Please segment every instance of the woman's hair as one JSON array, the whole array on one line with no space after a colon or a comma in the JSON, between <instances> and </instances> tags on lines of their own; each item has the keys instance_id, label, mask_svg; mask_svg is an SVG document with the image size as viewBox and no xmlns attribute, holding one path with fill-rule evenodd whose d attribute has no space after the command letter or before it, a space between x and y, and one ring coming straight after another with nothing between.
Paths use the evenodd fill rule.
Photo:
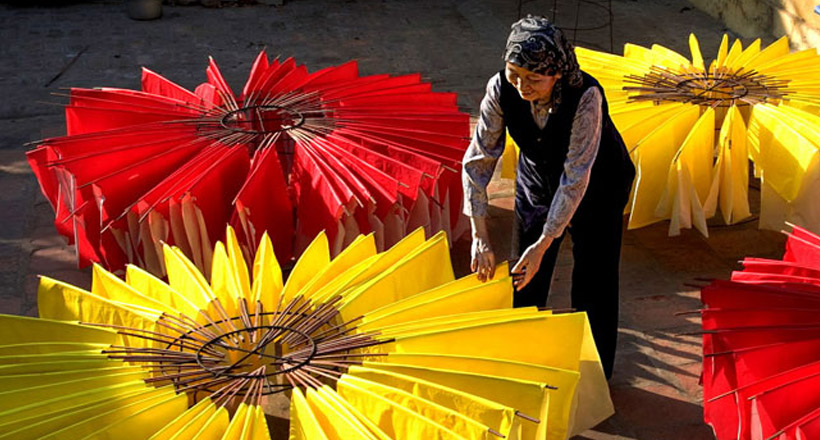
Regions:
<instances>
[{"instance_id":1,"label":"woman's hair","mask_svg":"<svg viewBox=\"0 0 820 440\"><path fill-rule=\"evenodd\" d=\"M573 46L565 37L562 31L544 17L530 15L512 24L503 57L505 61L539 74L553 75L560 71L570 86L577 87L581 85L582 77Z\"/></svg>"}]
</instances>

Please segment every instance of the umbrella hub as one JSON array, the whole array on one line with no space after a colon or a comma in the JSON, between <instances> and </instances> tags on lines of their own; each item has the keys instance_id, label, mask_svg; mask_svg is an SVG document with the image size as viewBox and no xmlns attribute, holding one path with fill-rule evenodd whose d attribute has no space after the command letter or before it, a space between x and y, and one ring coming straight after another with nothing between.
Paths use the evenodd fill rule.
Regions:
<instances>
[{"instance_id":1,"label":"umbrella hub","mask_svg":"<svg viewBox=\"0 0 820 440\"><path fill-rule=\"evenodd\" d=\"M262 326L245 327L216 336L210 340L197 351L196 359L201 368L217 377L246 378L260 376L272 376L284 374L301 368L308 364L316 354L317 348L316 343L311 336L292 327L270 325ZM211 360L206 354L209 347L225 355L218 361ZM290 347L304 349L294 350Z\"/></svg>"},{"instance_id":2,"label":"umbrella hub","mask_svg":"<svg viewBox=\"0 0 820 440\"><path fill-rule=\"evenodd\" d=\"M658 104L665 102L687 103L712 107L728 107L734 105L742 106L768 102L776 102L784 97L787 81L780 80L752 71L745 72L742 70L732 71L726 68L701 71L675 71L655 66L646 75L627 75L624 82L631 85L622 88L632 93L627 98L631 101L652 101Z\"/></svg>"},{"instance_id":3,"label":"umbrella hub","mask_svg":"<svg viewBox=\"0 0 820 440\"><path fill-rule=\"evenodd\" d=\"M267 135L283 132L300 127L305 121L305 116L297 110L283 106L275 105L253 105L226 112L222 117L220 123L224 129L237 133L243 133L263 137Z\"/></svg>"},{"instance_id":4,"label":"umbrella hub","mask_svg":"<svg viewBox=\"0 0 820 440\"><path fill-rule=\"evenodd\" d=\"M150 368L152 377L145 382L161 385L173 385L177 391L190 393L197 401L203 394L226 403L286 391L294 387L318 387L336 379L346 372L349 365L358 363L363 356L379 356L363 353L362 349L389 342L389 339L377 339L373 333L358 333L352 321L342 323L336 304L342 297L335 297L328 302L315 304L299 297L283 305L281 310L265 312L260 304L249 307L244 299L239 301L238 316L231 316L219 300L213 300L207 312L203 310L202 320L197 321L185 316L162 315L156 322L162 333L127 327L117 327L124 343L103 351L110 357Z\"/></svg>"}]
</instances>

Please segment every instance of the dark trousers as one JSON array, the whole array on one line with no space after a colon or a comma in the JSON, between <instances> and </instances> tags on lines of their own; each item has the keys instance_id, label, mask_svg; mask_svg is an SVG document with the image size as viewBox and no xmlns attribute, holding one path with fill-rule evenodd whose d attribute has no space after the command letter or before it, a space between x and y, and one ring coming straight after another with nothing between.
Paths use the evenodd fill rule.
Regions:
<instances>
[{"instance_id":1,"label":"dark trousers","mask_svg":"<svg viewBox=\"0 0 820 440\"><path fill-rule=\"evenodd\" d=\"M573 220L572 224L567 230L572 240L573 266L571 292L572 307L587 314L606 377L611 378L617 342L619 309L619 268L623 221L622 211L611 210L609 214L603 213L586 222ZM566 232L560 237L555 239L544 255L540 268L529 284L514 294L514 307L545 306L559 249ZM542 234L543 222L538 222L527 229L523 228L521 220L516 215L516 225L514 229L513 248L515 261Z\"/></svg>"}]
</instances>

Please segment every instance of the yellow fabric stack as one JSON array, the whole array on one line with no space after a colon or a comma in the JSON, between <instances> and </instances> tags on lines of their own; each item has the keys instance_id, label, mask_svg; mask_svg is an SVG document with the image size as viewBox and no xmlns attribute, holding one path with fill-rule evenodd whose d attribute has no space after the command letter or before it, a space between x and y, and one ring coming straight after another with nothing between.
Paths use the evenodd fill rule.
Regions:
<instances>
[{"instance_id":1,"label":"yellow fabric stack","mask_svg":"<svg viewBox=\"0 0 820 440\"><path fill-rule=\"evenodd\" d=\"M253 320L260 325L283 325L279 318L335 306L334 328L307 329L301 324L293 324L319 342L338 327L353 337L372 338L374 343L343 354L313 356L302 368L316 379L290 389L291 439L439 439L563 439L592 427L614 412L585 313L558 314L532 309L512 309L512 286L506 265L500 265L493 280L481 284L474 275L455 280L444 233L425 239L423 230L416 231L385 252L377 254L373 236L361 236L331 261L327 239L321 234L310 245L285 281L266 235L251 265L246 265L232 230L228 229L227 242L216 245L210 283L177 248L164 247L167 283L135 267L129 267L124 281L95 266L91 292L44 277L39 290L40 319L0 315L0 438L269 439L267 423L259 401L241 395L254 387L238 381L240 393L232 400L214 391L218 386L193 390L187 384L220 379L219 374L203 370L204 378L180 382L157 380L157 367L117 353L153 353L166 349L172 321L227 335ZM271 314L284 304L304 304L300 312ZM336 364L334 375L315 375L316 368ZM177 356L193 356L193 348L178 348ZM237 345L247 353L253 346L239 338ZM260 304L258 317L248 305ZM287 358L288 347L275 354ZM192 335L183 343L196 344Z\"/></svg>"},{"instance_id":2,"label":"yellow fabric stack","mask_svg":"<svg viewBox=\"0 0 820 440\"><path fill-rule=\"evenodd\" d=\"M753 160L755 176L761 179L760 227L779 230L786 221L820 233L820 206L814 201L820 189L818 154L820 144L820 58L815 49L791 53L785 37L762 49L759 38L743 49L740 39L729 45L729 38L724 36L715 59L706 66L696 36L689 35L691 59L655 43L649 48L627 43L622 56L577 47L576 53L582 69L596 78L604 88L611 118L623 137L637 170L637 174L628 208L630 230L665 220L670 220L669 235L678 235L681 229L694 227L708 237L706 221L719 211L725 224L734 224L750 217L749 198L749 159ZM505 152L505 176L514 177L515 152Z\"/></svg>"}]
</instances>

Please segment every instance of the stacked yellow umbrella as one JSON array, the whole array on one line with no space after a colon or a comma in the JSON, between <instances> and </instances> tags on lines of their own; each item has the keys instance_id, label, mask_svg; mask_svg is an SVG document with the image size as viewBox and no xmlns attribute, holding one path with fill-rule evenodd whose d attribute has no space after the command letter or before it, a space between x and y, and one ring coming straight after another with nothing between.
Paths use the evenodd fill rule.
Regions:
<instances>
[{"instance_id":1,"label":"stacked yellow umbrella","mask_svg":"<svg viewBox=\"0 0 820 440\"><path fill-rule=\"evenodd\" d=\"M758 39L744 48L738 39L731 44L725 35L715 59L707 65L704 61L696 36L690 34L691 59L657 44L649 48L626 43L623 56L575 48L581 68L599 80L605 90L612 119L622 135L638 171L629 206L629 228L638 228L669 219L669 235L678 235L681 228L695 228L708 237L706 220L719 212L728 225L751 217L748 198L750 158L754 162L754 174L761 179L762 193L760 223L761 228L779 229L785 220L820 233L820 205L812 202L820 190L818 159L820 139L820 58L814 49L791 53L785 37L764 48Z\"/></svg>"},{"instance_id":2,"label":"stacked yellow umbrella","mask_svg":"<svg viewBox=\"0 0 820 440\"><path fill-rule=\"evenodd\" d=\"M444 233L425 239L423 230L415 231L386 252L377 253L373 236L361 236L332 261L327 238L322 234L311 243L285 281L266 235L251 265L246 264L233 230L228 229L226 244L217 243L210 282L177 248L164 247L167 284L135 266L128 267L125 281L96 265L91 292L43 277L38 294L40 319L0 314L0 439L52 438L207 439L268 439L269 432L262 406L268 395L285 392L290 398L290 439L461 439L562 439L589 428L612 414L613 408L585 313L554 314L532 308L511 309L512 289L507 267L499 266L495 279L482 284L474 275L455 280Z\"/></svg>"}]
</instances>

